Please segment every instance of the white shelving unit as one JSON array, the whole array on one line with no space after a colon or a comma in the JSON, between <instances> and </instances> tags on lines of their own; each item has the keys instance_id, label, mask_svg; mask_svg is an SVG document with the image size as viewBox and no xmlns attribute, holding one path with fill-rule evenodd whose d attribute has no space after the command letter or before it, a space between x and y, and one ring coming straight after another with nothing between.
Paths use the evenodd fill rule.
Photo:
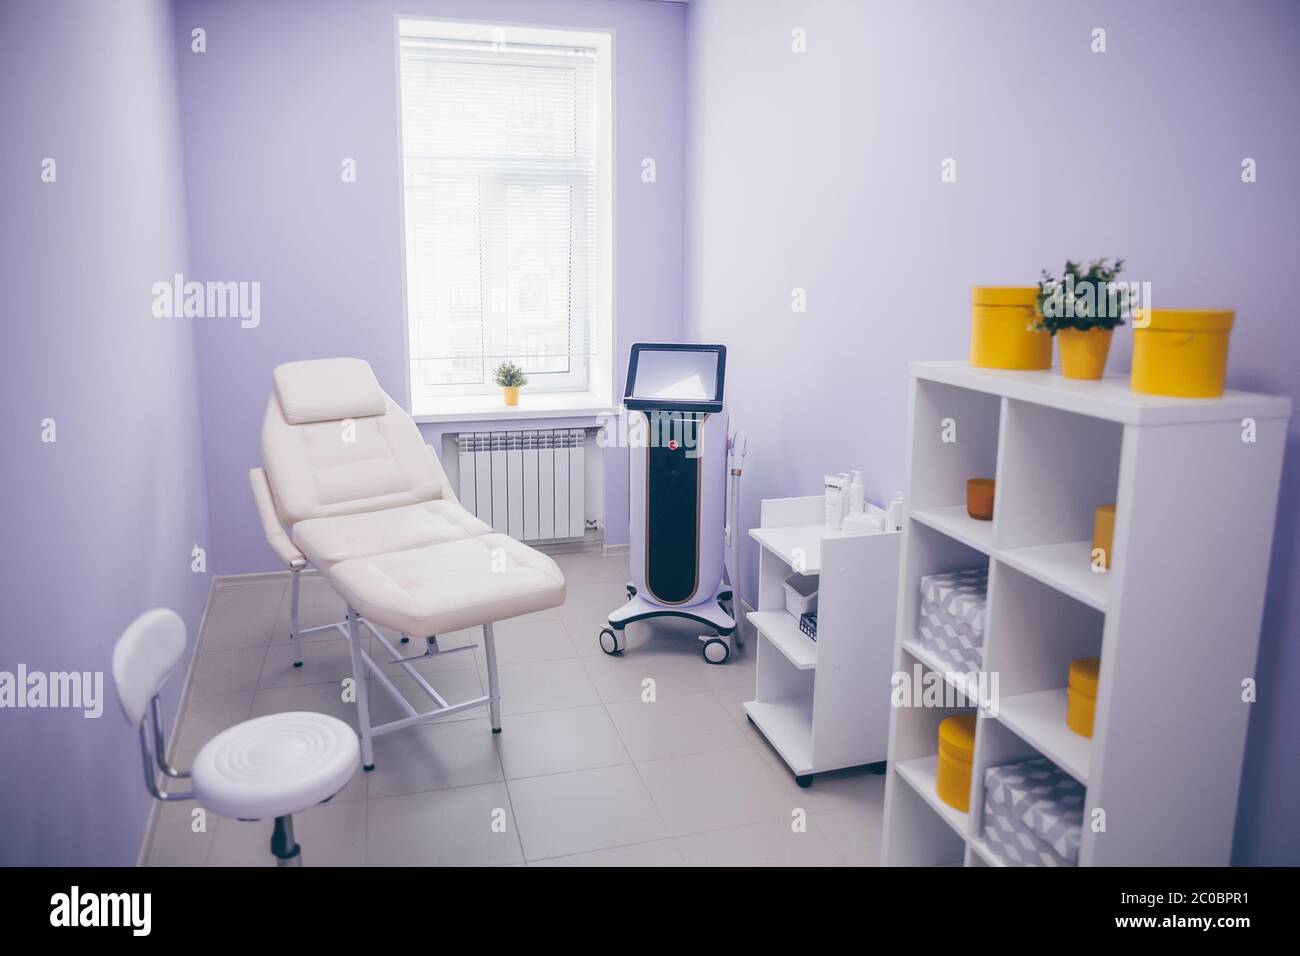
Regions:
<instances>
[{"instance_id":1,"label":"white shelving unit","mask_svg":"<svg viewBox=\"0 0 1300 956\"><path fill-rule=\"evenodd\" d=\"M983 777L986 768L1044 754L1087 789L1080 865L1228 865L1250 704L1243 701L1243 681L1254 676L1290 399L1235 392L1208 401L1137 395L1120 374L1095 382L1066 381L1058 373L976 369L957 361L913 363L910 369L906 523L900 564L894 669L910 673L917 663L941 674L969 706L891 709L883 862L895 865L1002 865L983 840ZM968 676L950 673L917 642L921 576L982 564L990 567L984 666L998 681L995 705L977 709ZM956 812L933 794L938 722L955 713L978 713L970 813ZM1068 661L1083 656L1101 657L1094 737L1077 736L1065 724ZM1112 569L1098 574L1091 569L1091 529L1095 506L1117 502ZM965 513L965 481L973 477L997 477L994 521L976 522Z\"/></svg>"},{"instance_id":2,"label":"white shelving unit","mask_svg":"<svg viewBox=\"0 0 1300 956\"><path fill-rule=\"evenodd\" d=\"M755 700L745 703L747 714L806 787L816 773L885 760L889 719L889 698L900 532L857 534L828 529L825 524L823 496L763 500L759 526L749 533L760 546L758 604L747 616L758 636ZM819 576L817 641L803 634L796 619L786 611L783 580L795 571Z\"/></svg>"}]
</instances>

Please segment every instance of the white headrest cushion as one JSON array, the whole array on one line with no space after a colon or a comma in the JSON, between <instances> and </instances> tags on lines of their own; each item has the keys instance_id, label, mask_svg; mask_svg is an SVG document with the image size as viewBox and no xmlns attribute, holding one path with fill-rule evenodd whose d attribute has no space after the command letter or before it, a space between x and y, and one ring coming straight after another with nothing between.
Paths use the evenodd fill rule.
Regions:
<instances>
[{"instance_id":1,"label":"white headrest cushion","mask_svg":"<svg viewBox=\"0 0 1300 956\"><path fill-rule=\"evenodd\" d=\"M381 415L386 411L385 396L369 364L363 360L354 358L333 358L287 363L276 368L273 373L275 393L285 421L293 425Z\"/></svg>"}]
</instances>

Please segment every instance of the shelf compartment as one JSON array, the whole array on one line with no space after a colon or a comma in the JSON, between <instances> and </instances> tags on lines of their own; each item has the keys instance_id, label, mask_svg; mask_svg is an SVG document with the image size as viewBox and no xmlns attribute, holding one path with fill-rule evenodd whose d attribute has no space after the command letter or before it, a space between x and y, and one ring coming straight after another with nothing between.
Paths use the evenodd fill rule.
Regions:
<instances>
[{"instance_id":1,"label":"shelf compartment","mask_svg":"<svg viewBox=\"0 0 1300 956\"><path fill-rule=\"evenodd\" d=\"M972 518L968 515L965 504L911 510L911 517L927 526L987 555L993 552L993 526L991 521L984 521Z\"/></svg>"},{"instance_id":2,"label":"shelf compartment","mask_svg":"<svg viewBox=\"0 0 1300 956\"><path fill-rule=\"evenodd\" d=\"M926 380L915 379L911 444L912 465L910 474L911 486L909 505L913 510L946 509L965 504L967 479L979 477L996 478L1002 405L1001 397L982 392Z\"/></svg>"},{"instance_id":3,"label":"shelf compartment","mask_svg":"<svg viewBox=\"0 0 1300 956\"><path fill-rule=\"evenodd\" d=\"M1124 425L1045 407L1009 400L1002 424L1003 453L998 485L997 524L995 543L999 553L1045 545L1068 544L1091 539L1096 507L1117 501Z\"/></svg>"},{"instance_id":4,"label":"shelf compartment","mask_svg":"<svg viewBox=\"0 0 1300 956\"><path fill-rule=\"evenodd\" d=\"M1026 742L1086 785L1093 741L1075 734L1065 725L1066 695L1070 663L1075 658L1100 657L1106 618L1102 612L998 559L991 571L993 599L990 603L985 668L998 674L996 714L988 708L984 710Z\"/></svg>"},{"instance_id":5,"label":"shelf compartment","mask_svg":"<svg viewBox=\"0 0 1300 956\"><path fill-rule=\"evenodd\" d=\"M899 763L890 766L885 805L887 827L883 833L882 864L886 866L937 866L962 865L966 854L966 836L935 808L927 794L917 787L917 772L908 777L899 771Z\"/></svg>"},{"instance_id":6,"label":"shelf compartment","mask_svg":"<svg viewBox=\"0 0 1300 956\"><path fill-rule=\"evenodd\" d=\"M935 791L938 756L935 754L903 761L895 765L895 770L900 777L909 784L956 833L964 839L968 830L969 814L951 807L940 799Z\"/></svg>"},{"instance_id":7,"label":"shelf compartment","mask_svg":"<svg viewBox=\"0 0 1300 956\"><path fill-rule=\"evenodd\" d=\"M954 671L916 639L912 638L902 642L903 649L927 669L940 675L945 682L973 705L978 702L978 675L969 672L961 673Z\"/></svg>"},{"instance_id":8,"label":"shelf compartment","mask_svg":"<svg viewBox=\"0 0 1300 956\"><path fill-rule=\"evenodd\" d=\"M746 712L794 773L800 775L813 773L813 703L811 696L805 698L792 698L768 701L751 701L744 704Z\"/></svg>"},{"instance_id":9,"label":"shelf compartment","mask_svg":"<svg viewBox=\"0 0 1300 956\"><path fill-rule=\"evenodd\" d=\"M997 556L1007 564L1070 597L1104 613L1108 610L1110 598L1110 571L1093 571L1091 562L1092 540L1079 541L1012 549L999 552Z\"/></svg>"},{"instance_id":10,"label":"shelf compartment","mask_svg":"<svg viewBox=\"0 0 1300 956\"><path fill-rule=\"evenodd\" d=\"M1039 752L1086 786L1091 762L1092 740L1076 734L1066 726L1067 694L1065 687L1008 697L1001 700L996 719Z\"/></svg>"},{"instance_id":11,"label":"shelf compartment","mask_svg":"<svg viewBox=\"0 0 1300 956\"><path fill-rule=\"evenodd\" d=\"M799 670L814 670L817 662L817 643L801 631L798 621L786 611L756 611L748 613L747 618L761 636L780 652Z\"/></svg>"},{"instance_id":12,"label":"shelf compartment","mask_svg":"<svg viewBox=\"0 0 1300 956\"><path fill-rule=\"evenodd\" d=\"M900 567L900 589L897 603L896 630L896 645L904 641L916 639L920 622L921 591L920 584L922 578L931 575L990 565L989 555L945 532L917 519L914 511L907 528L907 542Z\"/></svg>"}]
</instances>

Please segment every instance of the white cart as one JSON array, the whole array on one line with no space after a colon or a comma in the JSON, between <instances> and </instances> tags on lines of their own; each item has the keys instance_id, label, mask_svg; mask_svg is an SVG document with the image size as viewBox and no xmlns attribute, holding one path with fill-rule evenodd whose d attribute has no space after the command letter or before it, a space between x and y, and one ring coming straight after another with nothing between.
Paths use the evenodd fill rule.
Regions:
<instances>
[{"instance_id":1,"label":"white cart","mask_svg":"<svg viewBox=\"0 0 1300 956\"><path fill-rule=\"evenodd\" d=\"M758 635L755 700L745 703L748 716L793 771L800 786L809 786L815 773L873 763L883 773L887 747L900 533L855 534L826 527L823 496L818 496L763 500L759 527L749 533L760 546L758 607L747 616ZM816 642L802 632L797 619L786 611L783 581L795 571L820 575Z\"/></svg>"}]
</instances>

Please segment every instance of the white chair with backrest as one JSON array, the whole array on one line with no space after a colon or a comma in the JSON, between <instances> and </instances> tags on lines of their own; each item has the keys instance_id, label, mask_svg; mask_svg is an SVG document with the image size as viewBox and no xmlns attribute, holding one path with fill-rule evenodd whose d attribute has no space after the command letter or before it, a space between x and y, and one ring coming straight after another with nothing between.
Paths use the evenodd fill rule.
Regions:
<instances>
[{"instance_id":1,"label":"white chair with backrest","mask_svg":"<svg viewBox=\"0 0 1300 956\"><path fill-rule=\"evenodd\" d=\"M360 761L357 733L342 720L323 714L307 712L282 713L245 721L218 734L199 750L191 772L182 772L168 765L158 693L185 654L186 625L175 612L160 607L142 614L125 629L113 651L112 672L127 721L138 728L147 790L159 801L196 800L205 810L244 821L275 818L271 849L279 866L301 866L301 851L294 838L292 815L329 800L355 775ZM156 778L157 772L174 779L191 779L192 792L176 793L161 791Z\"/></svg>"},{"instance_id":2,"label":"white chair with backrest","mask_svg":"<svg viewBox=\"0 0 1300 956\"><path fill-rule=\"evenodd\" d=\"M351 357L292 362L275 368L260 439L264 466L248 474L267 541L291 573L291 631L296 666L301 666L300 637L314 631L335 630L349 642L365 770L374 769L372 737L487 704L493 733L501 730L500 697L492 623L562 604L565 594L564 577L552 559L494 530L460 505L432 448L426 446L414 421L380 387L368 363ZM436 635L482 627L489 694L458 703L447 702L412 663L417 659L466 650L468 646L440 648ZM302 630L299 618L299 575L313 565L348 605L345 620ZM431 701L430 709L419 711L403 696L360 641L362 627ZM375 727L370 723L367 675L392 698L403 716ZM424 652L404 657L383 630L396 631L402 644L412 635L425 638Z\"/></svg>"}]
</instances>

